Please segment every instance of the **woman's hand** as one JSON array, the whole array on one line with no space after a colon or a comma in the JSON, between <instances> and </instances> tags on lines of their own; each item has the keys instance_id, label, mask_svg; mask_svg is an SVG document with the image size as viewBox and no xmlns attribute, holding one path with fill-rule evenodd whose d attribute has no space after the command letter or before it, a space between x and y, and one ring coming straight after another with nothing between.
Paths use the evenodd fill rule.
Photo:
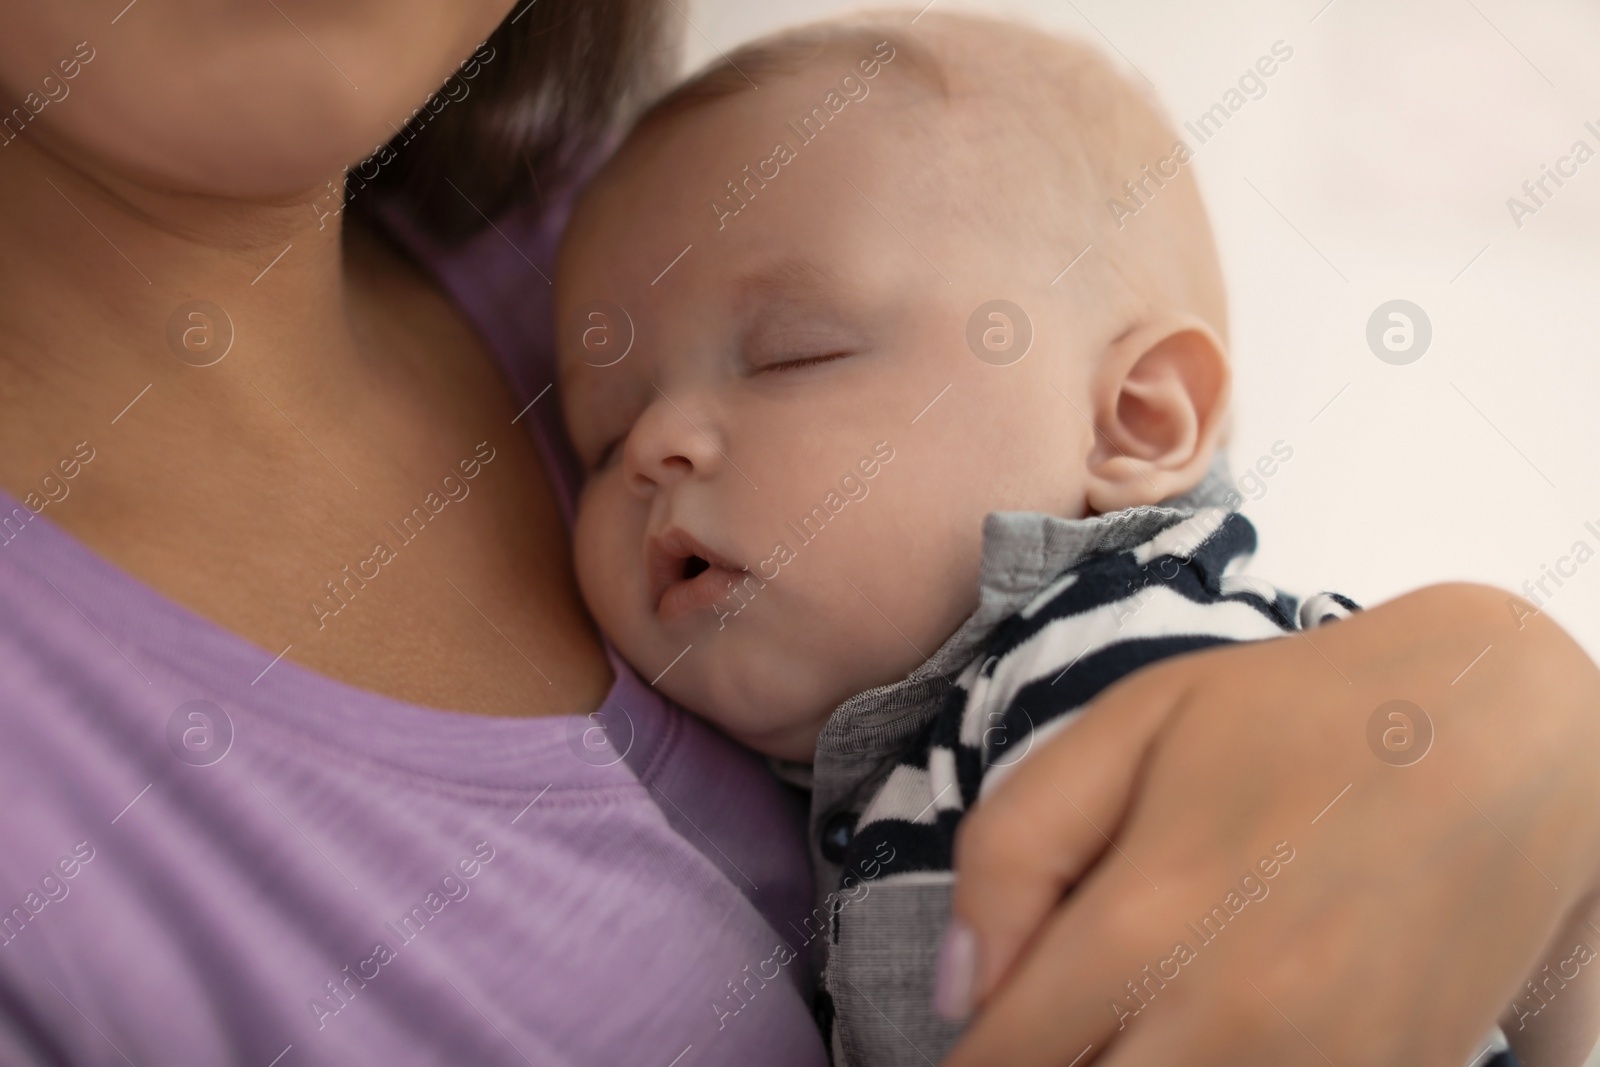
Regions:
<instances>
[{"instance_id":1,"label":"woman's hand","mask_svg":"<svg viewBox=\"0 0 1600 1067\"><path fill-rule=\"evenodd\" d=\"M1305 635L1183 657L1142 672L1103 694L1075 725L1039 748L964 823L957 843L955 913L976 936L975 1019L947 1064L1066 1065L1461 1065L1535 970L1571 952L1551 942L1600 886L1600 671L1559 628L1498 589L1457 584L1430 587ZM973 958L957 933L947 945L947 964ZM945 974L944 988L961 991L960 975Z\"/></svg>"}]
</instances>

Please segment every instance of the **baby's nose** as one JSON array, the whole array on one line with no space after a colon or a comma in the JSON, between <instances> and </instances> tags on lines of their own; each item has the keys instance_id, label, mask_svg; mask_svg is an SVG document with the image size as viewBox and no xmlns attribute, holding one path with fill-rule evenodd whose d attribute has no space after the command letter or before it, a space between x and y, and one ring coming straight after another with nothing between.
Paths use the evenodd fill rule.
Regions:
<instances>
[{"instance_id":1,"label":"baby's nose","mask_svg":"<svg viewBox=\"0 0 1600 1067\"><path fill-rule=\"evenodd\" d=\"M716 472L726 455L712 435L718 430L704 411L692 412L696 406L687 396L680 401L657 388L657 399L640 416L628 438L624 458L629 486L637 494L648 498L657 488L693 477L706 477Z\"/></svg>"}]
</instances>

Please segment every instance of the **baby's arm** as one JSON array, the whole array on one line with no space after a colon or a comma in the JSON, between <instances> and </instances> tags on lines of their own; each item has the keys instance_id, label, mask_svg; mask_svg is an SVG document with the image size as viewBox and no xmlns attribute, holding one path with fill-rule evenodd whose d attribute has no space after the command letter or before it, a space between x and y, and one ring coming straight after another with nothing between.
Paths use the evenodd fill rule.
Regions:
<instances>
[{"instance_id":1,"label":"baby's arm","mask_svg":"<svg viewBox=\"0 0 1600 1067\"><path fill-rule=\"evenodd\" d=\"M1548 957L1528 980L1500 1024L1523 1067L1582 1067L1600 1037L1600 936L1596 936L1596 926L1600 926L1600 901L1574 918L1555 941Z\"/></svg>"}]
</instances>

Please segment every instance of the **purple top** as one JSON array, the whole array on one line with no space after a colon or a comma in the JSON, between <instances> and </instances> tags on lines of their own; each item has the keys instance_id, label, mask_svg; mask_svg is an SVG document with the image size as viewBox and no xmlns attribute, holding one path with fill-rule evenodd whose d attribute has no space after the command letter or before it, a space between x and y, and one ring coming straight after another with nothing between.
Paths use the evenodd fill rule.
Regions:
<instances>
[{"instance_id":1,"label":"purple top","mask_svg":"<svg viewBox=\"0 0 1600 1067\"><path fill-rule=\"evenodd\" d=\"M587 718L494 719L419 707L353 688L287 662L188 612L86 549L50 522L0 493L0 1050L3 1064L479 1064L821 1064L827 1060L807 1008L805 964L778 947L799 944L789 925L810 907L803 843L789 801L757 760L661 700L622 665L604 708L614 748ZM402 233L482 332L525 405L552 379L546 282L554 233L513 217L447 256ZM563 492L572 488L551 394L526 414Z\"/></svg>"}]
</instances>

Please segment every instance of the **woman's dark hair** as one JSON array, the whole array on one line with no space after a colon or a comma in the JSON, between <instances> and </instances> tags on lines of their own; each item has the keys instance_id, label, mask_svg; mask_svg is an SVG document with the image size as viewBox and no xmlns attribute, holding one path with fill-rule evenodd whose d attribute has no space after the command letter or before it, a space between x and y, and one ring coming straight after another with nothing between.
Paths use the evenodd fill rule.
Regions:
<instances>
[{"instance_id":1,"label":"woman's dark hair","mask_svg":"<svg viewBox=\"0 0 1600 1067\"><path fill-rule=\"evenodd\" d=\"M677 68L676 35L666 33L669 5L660 0L521 0L480 49L382 150L347 177L346 198L361 201L370 187L399 195L422 227L446 241L465 237L511 206L529 198L545 199L563 187L633 112L655 95Z\"/></svg>"}]
</instances>

